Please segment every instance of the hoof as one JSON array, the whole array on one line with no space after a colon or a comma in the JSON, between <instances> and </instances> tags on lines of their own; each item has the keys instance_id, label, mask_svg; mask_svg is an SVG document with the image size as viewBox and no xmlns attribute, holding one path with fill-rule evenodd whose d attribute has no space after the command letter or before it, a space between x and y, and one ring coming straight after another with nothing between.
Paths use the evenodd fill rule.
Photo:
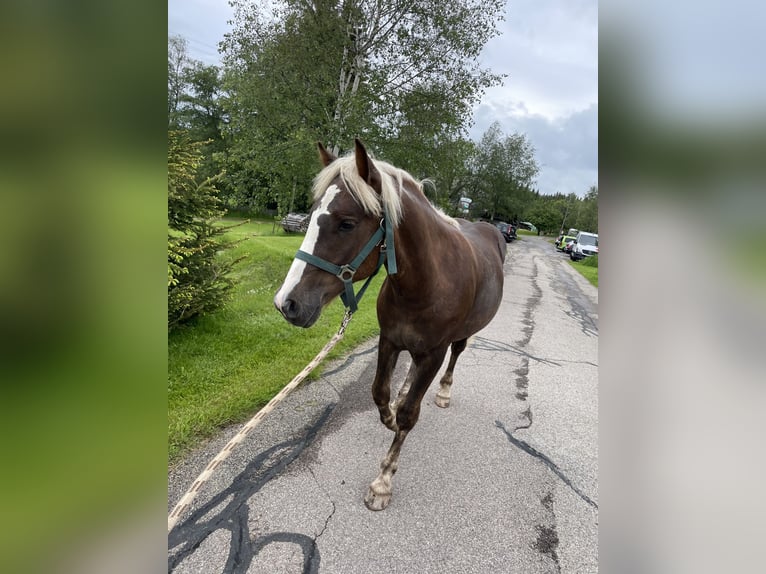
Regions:
<instances>
[{"instance_id":1,"label":"hoof","mask_svg":"<svg viewBox=\"0 0 766 574\"><path fill-rule=\"evenodd\" d=\"M391 498L391 492L375 492L372 487L370 487L367 494L364 499L364 503L369 510L376 511L384 510L389 505Z\"/></svg>"},{"instance_id":2,"label":"hoof","mask_svg":"<svg viewBox=\"0 0 766 574\"><path fill-rule=\"evenodd\" d=\"M450 398L449 396L445 397L439 394L437 394L435 398L435 403L438 407L442 408L446 408L449 407L450 403Z\"/></svg>"}]
</instances>

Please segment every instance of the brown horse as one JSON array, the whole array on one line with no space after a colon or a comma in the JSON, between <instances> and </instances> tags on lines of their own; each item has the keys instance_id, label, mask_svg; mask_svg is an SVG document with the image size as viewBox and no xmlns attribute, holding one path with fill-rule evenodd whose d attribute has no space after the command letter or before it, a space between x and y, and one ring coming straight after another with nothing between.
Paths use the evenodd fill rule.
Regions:
<instances>
[{"instance_id":1,"label":"brown horse","mask_svg":"<svg viewBox=\"0 0 766 574\"><path fill-rule=\"evenodd\" d=\"M292 324L308 328L316 321L325 305L340 294L348 308L357 308L352 282L371 277L385 261L388 273L376 303L380 330L377 369L371 392L383 424L395 433L391 447L381 464L381 471L370 486L364 502L370 510L384 510L390 502L392 478L397 469L400 450L407 434L418 421L421 402L451 346L450 360L436 396L436 405L448 408L454 367L470 336L486 326L494 316L502 299L506 244L499 230L489 224L452 219L433 207L423 193L422 184L401 169L371 158L357 139L354 154L338 159L319 144L320 156L325 167L314 180L315 201L306 237L273 303ZM391 377L401 351L408 351L412 358L411 367L395 402L391 403Z\"/></svg>"}]
</instances>

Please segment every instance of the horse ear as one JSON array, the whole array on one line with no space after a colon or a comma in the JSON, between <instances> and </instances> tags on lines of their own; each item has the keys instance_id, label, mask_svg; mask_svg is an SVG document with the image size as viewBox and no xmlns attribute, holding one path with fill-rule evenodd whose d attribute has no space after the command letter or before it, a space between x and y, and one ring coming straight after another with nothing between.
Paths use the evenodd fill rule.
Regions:
<instances>
[{"instance_id":1,"label":"horse ear","mask_svg":"<svg viewBox=\"0 0 766 574\"><path fill-rule=\"evenodd\" d=\"M365 148L359 139L355 139L355 158L357 170L361 178L377 192L381 193L381 179L380 174L367 153Z\"/></svg>"},{"instance_id":2,"label":"horse ear","mask_svg":"<svg viewBox=\"0 0 766 574\"><path fill-rule=\"evenodd\" d=\"M322 162L325 168L338 158L330 152L325 148L321 142L316 142L319 150L320 158Z\"/></svg>"}]
</instances>

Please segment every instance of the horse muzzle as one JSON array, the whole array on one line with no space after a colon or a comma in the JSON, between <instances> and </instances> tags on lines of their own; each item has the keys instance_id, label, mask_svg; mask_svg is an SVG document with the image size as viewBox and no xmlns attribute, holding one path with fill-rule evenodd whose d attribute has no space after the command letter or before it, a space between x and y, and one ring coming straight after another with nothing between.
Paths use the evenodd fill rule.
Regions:
<instances>
[{"instance_id":1,"label":"horse muzzle","mask_svg":"<svg viewBox=\"0 0 766 574\"><path fill-rule=\"evenodd\" d=\"M281 300L275 296L274 303L276 308L288 322L298 327L307 328L312 326L320 316L322 307L321 304L314 305L302 303L294 299L288 298Z\"/></svg>"}]
</instances>

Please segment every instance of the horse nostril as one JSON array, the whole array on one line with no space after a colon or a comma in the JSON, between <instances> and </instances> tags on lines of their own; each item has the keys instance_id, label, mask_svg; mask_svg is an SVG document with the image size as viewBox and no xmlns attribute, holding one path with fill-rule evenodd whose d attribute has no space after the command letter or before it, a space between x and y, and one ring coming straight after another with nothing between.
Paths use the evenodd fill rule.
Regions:
<instances>
[{"instance_id":1,"label":"horse nostril","mask_svg":"<svg viewBox=\"0 0 766 574\"><path fill-rule=\"evenodd\" d=\"M295 318L298 314L298 305L295 301L291 299L287 299L283 304L281 310L283 314L286 318L291 319Z\"/></svg>"}]
</instances>

